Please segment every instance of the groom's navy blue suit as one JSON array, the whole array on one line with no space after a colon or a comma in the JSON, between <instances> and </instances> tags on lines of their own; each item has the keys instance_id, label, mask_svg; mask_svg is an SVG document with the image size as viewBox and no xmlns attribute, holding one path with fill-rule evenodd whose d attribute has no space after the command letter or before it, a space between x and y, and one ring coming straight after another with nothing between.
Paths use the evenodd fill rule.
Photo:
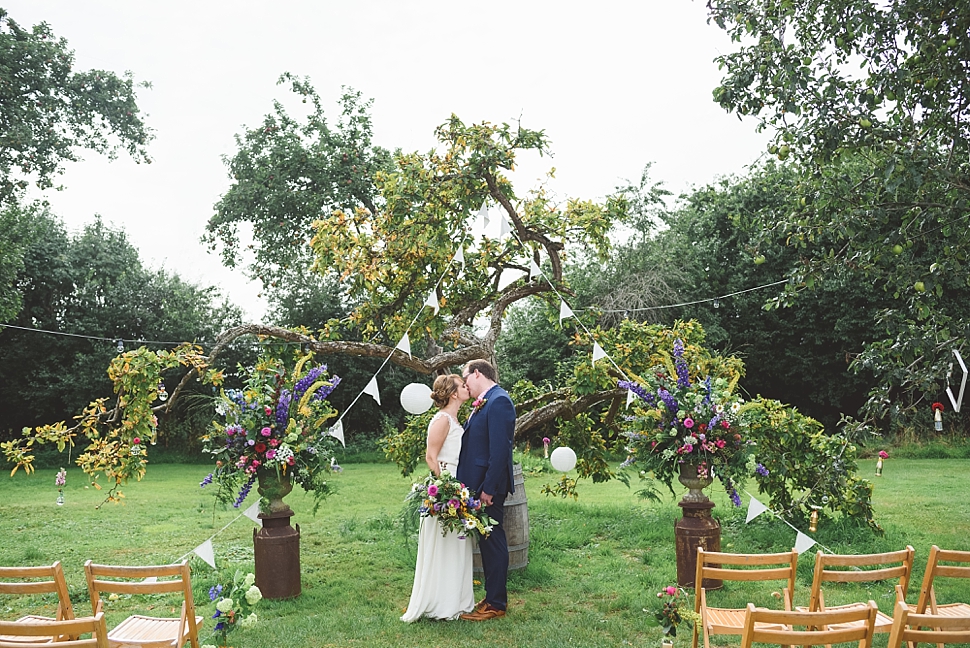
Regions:
<instances>
[{"instance_id":1,"label":"groom's navy blue suit","mask_svg":"<svg viewBox=\"0 0 970 648\"><path fill-rule=\"evenodd\" d=\"M482 539L479 544L485 581L485 601L493 607L502 610L507 608L507 576L509 561L508 544L503 524L504 504L507 494L514 492L512 477L512 448L516 415L514 407L508 393L497 384L479 397L485 399L485 404L475 411L465 425L456 478L478 494L485 493L493 495L492 505L485 508L489 516L497 522L488 538Z\"/></svg>"}]
</instances>

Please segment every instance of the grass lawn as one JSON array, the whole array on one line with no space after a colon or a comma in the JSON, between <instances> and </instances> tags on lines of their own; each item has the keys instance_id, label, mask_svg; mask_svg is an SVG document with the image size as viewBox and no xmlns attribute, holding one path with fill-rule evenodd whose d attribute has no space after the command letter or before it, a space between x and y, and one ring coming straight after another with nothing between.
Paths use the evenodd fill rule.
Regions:
<instances>
[{"instance_id":1,"label":"grass lawn","mask_svg":"<svg viewBox=\"0 0 970 648\"><path fill-rule=\"evenodd\" d=\"M238 630L230 639L235 647L406 646L476 646L486 642L506 646L658 646L661 630L647 625L644 608L655 604L657 590L676 581L673 526L680 513L672 496L661 504L643 503L621 483L581 484L579 501L552 499L539 494L541 484L554 478L527 478L531 528L530 565L510 578L510 616L483 624L423 621L409 625L398 621L410 594L414 560L414 538L404 538L395 519L412 480L401 477L392 464L353 464L332 478L340 490L312 516L312 499L297 490L287 498L301 530L302 596L292 601L263 601L257 610L261 622L254 628ZM228 579L238 569L252 570L252 524L235 509L220 509L198 484L209 470L201 465L154 465L144 481L126 486L126 503L95 508L102 498L77 469L69 471L63 507L55 506L54 469L0 480L0 565L41 564L62 560L77 613L90 610L82 570L84 560L131 565L175 562L225 526L213 539L219 571L193 557L193 582L200 615L211 616L208 587ZM886 533L882 537L837 521L823 521L813 538L835 553L866 553L894 550L912 543L918 554L908 599L915 601L930 545L970 551L970 460L890 460L881 478L873 478L875 511ZM744 509L733 509L717 483L710 490L723 526L722 550L737 552L787 551L794 543L795 531L766 514L746 526ZM825 592L831 603L872 598L885 610L892 608L891 586L878 584ZM714 605L751 600L769 604L771 587L731 584L711 597ZM27 611L51 614L50 601L31 597L0 600L0 618L12 619ZM171 611L171 600L139 601L122 598L109 604L109 627L134 610L150 605L161 615ZM795 604L807 604L814 549L801 557ZM939 601L970 600L970 583L942 583L938 588ZM205 619L202 641L212 643L212 621ZM687 646L691 635L684 627L676 645ZM861 461L862 474L873 474L874 461ZM255 490L243 507L255 501Z\"/></svg>"}]
</instances>

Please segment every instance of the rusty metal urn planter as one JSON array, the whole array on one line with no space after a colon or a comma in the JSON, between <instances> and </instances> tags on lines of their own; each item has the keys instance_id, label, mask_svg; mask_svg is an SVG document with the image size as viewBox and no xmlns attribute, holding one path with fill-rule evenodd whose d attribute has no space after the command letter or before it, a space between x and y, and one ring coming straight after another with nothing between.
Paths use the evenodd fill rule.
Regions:
<instances>
[{"instance_id":1,"label":"rusty metal urn planter","mask_svg":"<svg viewBox=\"0 0 970 648\"><path fill-rule=\"evenodd\" d=\"M269 502L268 510L259 514L263 527L253 531L256 584L265 599L292 598L301 595L300 546L300 526L292 527L289 521L294 512L282 500L292 490L293 486L289 476L281 476L274 470L258 471L258 493Z\"/></svg>"},{"instance_id":2,"label":"rusty metal urn planter","mask_svg":"<svg viewBox=\"0 0 970 648\"><path fill-rule=\"evenodd\" d=\"M697 548L702 546L705 551L720 552L721 527L719 522L710 515L715 505L702 491L714 481L709 473L699 474L697 464L685 463L680 465L680 473L678 480L690 490L678 504L683 509L683 517L675 523L675 535L678 585L682 587L695 587ZM703 585L706 589L717 589L723 585L719 579L705 579Z\"/></svg>"}]
</instances>

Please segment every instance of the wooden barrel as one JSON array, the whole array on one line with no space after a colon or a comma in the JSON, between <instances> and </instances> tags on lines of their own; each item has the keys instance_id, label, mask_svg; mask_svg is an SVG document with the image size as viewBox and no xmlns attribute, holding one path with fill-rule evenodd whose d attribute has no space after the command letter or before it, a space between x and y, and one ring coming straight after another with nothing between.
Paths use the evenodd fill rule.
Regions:
<instances>
[{"instance_id":1,"label":"wooden barrel","mask_svg":"<svg viewBox=\"0 0 970 648\"><path fill-rule=\"evenodd\" d=\"M509 550L509 570L523 570L528 564L529 532L529 520L523 472L521 464L513 464L513 483L515 492L506 499L504 506L504 524ZM476 543L473 553L473 570L478 576L483 573L479 548Z\"/></svg>"}]
</instances>

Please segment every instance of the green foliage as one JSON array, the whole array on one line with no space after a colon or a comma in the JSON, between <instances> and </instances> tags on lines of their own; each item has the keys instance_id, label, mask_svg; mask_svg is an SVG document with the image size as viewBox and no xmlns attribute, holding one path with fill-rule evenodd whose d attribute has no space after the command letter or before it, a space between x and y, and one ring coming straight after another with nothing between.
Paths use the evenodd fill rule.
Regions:
<instances>
[{"instance_id":1,"label":"green foliage","mask_svg":"<svg viewBox=\"0 0 970 648\"><path fill-rule=\"evenodd\" d=\"M386 457L397 464L403 477L412 474L424 458L427 442L427 430L435 411L431 410L423 414L407 417L403 428L399 431L389 426L385 426L385 435L378 442Z\"/></svg>"},{"instance_id":2,"label":"green foliage","mask_svg":"<svg viewBox=\"0 0 970 648\"><path fill-rule=\"evenodd\" d=\"M57 38L46 22L25 30L0 8L0 69L5 70L0 80L0 121L3 125L0 141L0 208L16 202L33 180L40 189L52 187L54 178L62 172L64 162L78 160L78 149L88 149L114 156L119 148L124 148L136 162L149 162L146 147L152 136L142 120L135 98L135 83L130 72L120 76L103 70L73 71L74 53L63 38Z\"/></svg>"},{"instance_id":3,"label":"green foliage","mask_svg":"<svg viewBox=\"0 0 970 648\"><path fill-rule=\"evenodd\" d=\"M363 100L359 92L347 88L340 100L340 116L335 126L328 123L319 96L307 80L285 73L279 78L278 84L288 83L292 91L313 107L303 122L290 116L279 102L274 102L274 112L266 116L261 125L236 136L237 152L225 160L232 183L229 190L215 206L216 213L209 221L204 239L214 250L220 248L224 264L236 268L240 254L239 228L244 225L252 228L254 260L248 270L250 275L261 280L265 288L286 295L295 275L304 274L309 262L308 243L314 232L313 221L337 209L351 211L359 205L376 212L376 192L374 181L376 174L392 166L389 152L371 144L373 126L368 112L371 102Z\"/></svg>"},{"instance_id":4,"label":"green foliage","mask_svg":"<svg viewBox=\"0 0 970 648\"><path fill-rule=\"evenodd\" d=\"M970 24L962 3L952 0L874 4L865 0L838 0L821 4L804 2L761 3L750 0L719 0L710 4L711 18L738 43L736 50L718 58L726 74L713 97L728 110L757 116L761 127L774 129L777 139L769 150L783 160L790 156L800 181L772 223L771 234L798 249L800 263L791 275L788 293L773 303L783 305L831 271L848 270L858 284L873 285L892 301L878 316L879 339L859 356L854 365L874 373L880 383L870 392L865 414L868 422L889 422L893 428L905 427L915 411L942 394L951 348L962 348L970 329L964 306L970 293L966 268L970 237L970 188L964 179L970 174L970 108L965 101L970 85L966 62L970 57Z\"/></svg>"},{"instance_id":5,"label":"green foliage","mask_svg":"<svg viewBox=\"0 0 970 648\"><path fill-rule=\"evenodd\" d=\"M36 211L31 218L31 242L24 257L25 263L16 280L23 299L21 312L10 323L21 326L104 338L108 340L93 340L5 328L0 336L0 406L7 412L0 427L0 440L20 436L20 429L67 419L79 414L89 402L110 394L113 387L104 370L118 351L113 339L165 341L193 340L210 344L221 330L241 321L239 308L220 302L216 288L197 287L163 271L154 271L143 267L137 251L122 231L109 227L97 219L76 235L68 235L61 221L46 211ZM171 388L184 374L184 369L170 369L162 375ZM205 428L196 428L192 436L199 436Z\"/></svg>"},{"instance_id":6,"label":"green foliage","mask_svg":"<svg viewBox=\"0 0 970 648\"><path fill-rule=\"evenodd\" d=\"M847 519L866 523L874 529L882 531L875 521L871 500L873 484L857 475L857 447L844 435L826 434L822 424L776 401L759 398L745 404L742 409L742 416L753 440L757 443L756 461L767 469L768 474L757 473L756 478L760 491L768 496L770 508L800 522L807 521L812 510L817 510L822 514L839 512Z\"/></svg>"}]
</instances>

